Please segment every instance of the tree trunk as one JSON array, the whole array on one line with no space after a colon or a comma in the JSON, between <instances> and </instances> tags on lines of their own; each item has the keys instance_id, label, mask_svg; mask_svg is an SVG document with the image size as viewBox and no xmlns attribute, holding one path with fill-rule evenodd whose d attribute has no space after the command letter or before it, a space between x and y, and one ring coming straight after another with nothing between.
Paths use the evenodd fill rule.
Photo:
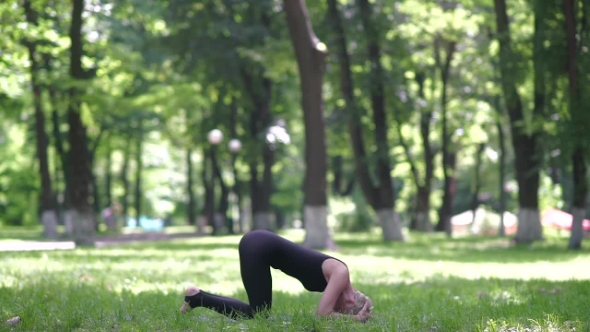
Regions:
<instances>
[{"instance_id":1,"label":"tree trunk","mask_svg":"<svg viewBox=\"0 0 590 332\"><path fill-rule=\"evenodd\" d=\"M98 212L102 211L101 204L100 193L97 179L95 174L93 158L94 157L90 157L90 170L91 188L91 192L93 211ZM95 229L98 233L99 229L99 219L94 224Z\"/></svg>"},{"instance_id":2,"label":"tree trunk","mask_svg":"<svg viewBox=\"0 0 590 332\"><path fill-rule=\"evenodd\" d=\"M123 225L126 225L129 214L129 201L130 193L129 168L130 161L131 155L131 145L129 141L125 146L123 153L123 165L122 165L120 177L123 188L123 193L121 199L122 205L122 209L121 213L123 217ZM131 135L128 131L127 136L128 142ZM128 128L129 132L132 128Z\"/></svg>"},{"instance_id":3,"label":"tree trunk","mask_svg":"<svg viewBox=\"0 0 590 332\"><path fill-rule=\"evenodd\" d=\"M519 224L516 238L516 242L532 242L543 238L538 206L539 170L538 145L537 132L528 133L523 126L524 118L522 102L516 86L516 78L519 73L516 66L516 60L511 48L509 25L505 0L494 0L496 21L500 53L500 60L501 82L505 103L510 117L513 148L514 146L516 176L519 187L519 212L518 216ZM537 75L542 74L537 72L535 82L535 110L532 115L536 117L539 107L538 88L539 90ZM536 28L534 33L539 33ZM540 38L535 38L536 43ZM537 29L538 24L534 24Z\"/></svg>"},{"instance_id":4,"label":"tree trunk","mask_svg":"<svg viewBox=\"0 0 590 332\"><path fill-rule=\"evenodd\" d=\"M398 123L397 128L400 144L403 148L410 166L413 180L417 191L415 197L415 214L412 219L410 225L410 229L425 232L432 232L432 225L430 221L430 196L434 165L433 164L433 155L429 137L430 127L430 123L432 116L431 110L427 110L421 109L420 128L425 166L425 178L422 182L417 166L411 153L409 145L405 141L401 128L402 122L400 119L395 119ZM425 76L424 72L416 72L416 80L419 86L419 90L418 94L421 101L425 102L424 86Z\"/></svg>"},{"instance_id":5,"label":"tree trunk","mask_svg":"<svg viewBox=\"0 0 590 332\"><path fill-rule=\"evenodd\" d=\"M107 147L106 158L104 167L105 177L105 190L106 206L111 207L114 203L112 199L112 140L108 139L106 143Z\"/></svg>"},{"instance_id":6,"label":"tree trunk","mask_svg":"<svg viewBox=\"0 0 590 332\"><path fill-rule=\"evenodd\" d=\"M244 233L244 215L242 203L241 184L236 167L237 155L233 153L231 162L232 164L232 170L234 182L233 191L234 192L237 209L237 219L238 233Z\"/></svg>"},{"instance_id":7,"label":"tree trunk","mask_svg":"<svg viewBox=\"0 0 590 332\"><path fill-rule=\"evenodd\" d=\"M401 231L401 224L397 215L393 210L394 202L393 189L389 169L389 154L386 136L386 119L384 107L383 84L383 71L380 62L380 53L377 34L371 21L371 11L370 4L365 0L359 2L363 25L368 38L369 59L371 63L371 99L373 107L373 120L376 126L375 135L377 147L377 169L379 184L375 185L371 177L370 169L367 162L367 155L364 144L361 115L353 93L354 88L352 74L350 69L351 63L347 48L346 36L336 0L328 0L329 15L336 33L335 41L340 71L340 88L346 103L346 107L349 115L348 124L354 156L356 175L363 194L376 213L383 231L383 237L385 241L396 240L405 240Z\"/></svg>"},{"instance_id":8,"label":"tree trunk","mask_svg":"<svg viewBox=\"0 0 590 332\"><path fill-rule=\"evenodd\" d=\"M106 141L106 158L104 167L105 177L105 194L106 202L105 206L110 212L105 215L104 219L107 230L111 231L115 231L118 229L117 214L118 208L115 203L112 199L112 139L108 138Z\"/></svg>"},{"instance_id":9,"label":"tree trunk","mask_svg":"<svg viewBox=\"0 0 590 332\"><path fill-rule=\"evenodd\" d=\"M413 230L428 232L432 230L432 227L428 228L428 224L431 222L427 219L429 208L425 205L429 203L426 199L426 186L423 186L420 180L420 175L418 172L418 168L410 150L410 147L406 141L402 132L402 121L399 116L395 116L397 124L397 135L399 138L400 143L406 155L406 159L410 165L410 169L415 186L416 184L415 207L415 214L410 223L410 229Z\"/></svg>"},{"instance_id":10,"label":"tree trunk","mask_svg":"<svg viewBox=\"0 0 590 332\"><path fill-rule=\"evenodd\" d=\"M63 191L56 190L56 196L59 224L64 225L65 211L69 210L69 195L68 191L70 187L69 182L70 173L68 169L67 155L64 151L61 131L59 129L59 117L55 102L52 102L52 133L56 150L56 156L59 162L56 161L56 171L59 163L61 166L61 171L63 187ZM55 178L57 179L59 173L56 172Z\"/></svg>"},{"instance_id":11,"label":"tree trunk","mask_svg":"<svg viewBox=\"0 0 590 332\"><path fill-rule=\"evenodd\" d=\"M572 156L574 183L574 198L572 211L573 221L569 244L569 249L581 249L584 236L583 224L586 214L586 202L588 190L587 177L587 168L584 151L581 147L577 147Z\"/></svg>"},{"instance_id":12,"label":"tree trunk","mask_svg":"<svg viewBox=\"0 0 590 332\"><path fill-rule=\"evenodd\" d=\"M453 213L454 196L456 179L455 177L456 153L450 145L450 136L448 132L448 116L447 112L448 96L448 83L452 61L456 50L456 43L453 41L447 41L439 37L435 41L435 55L437 66L440 72L440 77L442 85L441 101L442 121L442 165L444 181L444 190L443 205L440 210L439 221L436 228L437 231L444 231L448 236L452 236L452 229L451 220ZM443 64L440 52L441 44L445 44L445 59Z\"/></svg>"},{"instance_id":13,"label":"tree trunk","mask_svg":"<svg viewBox=\"0 0 590 332\"><path fill-rule=\"evenodd\" d=\"M283 0L290 35L297 61L301 80L301 94L305 128L305 149L306 171L304 188L305 200L304 212L306 221L306 232L304 245L311 248L320 249L334 247L327 223L327 162L324 111L323 92L323 86L327 48L316 36L311 24L307 8L304 0Z\"/></svg>"},{"instance_id":14,"label":"tree trunk","mask_svg":"<svg viewBox=\"0 0 590 332\"><path fill-rule=\"evenodd\" d=\"M432 232L433 228L430 219L430 187L425 185L418 186L416 201L416 221L415 230L428 233Z\"/></svg>"},{"instance_id":15,"label":"tree trunk","mask_svg":"<svg viewBox=\"0 0 590 332\"><path fill-rule=\"evenodd\" d=\"M143 160L142 156L143 152L142 150L143 144L143 119L139 118L137 123L136 146L136 161L135 159L136 165L134 203L135 212L137 225L139 225L141 215L142 201L142 176Z\"/></svg>"},{"instance_id":16,"label":"tree trunk","mask_svg":"<svg viewBox=\"0 0 590 332\"><path fill-rule=\"evenodd\" d=\"M578 51L577 36L581 35L585 32L577 33L575 6L574 0L563 0L563 10L566 23L567 56L569 87L569 109L573 128L570 129L574 135L572 141L574 146L572 157L574 184L572 209L573 221L569 245L569 249L581 249L584 236L583 223L586 212L586 202L588 190L586 156L585 151L586 144L585 133L590 123L590 119L587 113L587 108L581 101L579 66L577 59L578 55Z\"/></svg>"},{"instance_id":17,"label":"tree trunk","mask_svg":"<svg viewBox=\"0 0 590 332\"><path fill-rule=\"evenodd\" d=\"M224 225L228 226L228 232L233 235L233 227L229 227L226 222L227 220L227 214L229 206L229 190L223 178L222 172L217 157L217 147L213 147L213 152L211 157L214 177L216 179L220 186L221 191L219 204L213 220L215 225L214 229L215 229L217 233L223 229Z\"/></svg>"},{"instance_id":18,"label":"tree trunk","mask_svg":"<svg viewBox=\"0 0 590 332\"><path fill-rule=\"evenodd\" d=\"M476 213L480 203L479 197L480 193L481 185L481 177L482 155L485 150L486 144L484 143L480 143L476 151L476 155L475 157L476 161L474 173L472 192L472 199L470 207L473 212L473 217L472 222L475 222L476 218Z\"/></svg>"},{"instance_id":19,"label":"tree trunk","mask_svg":"<svg viewBox=\"0 0 590 332\"><path fill-rule=\"evenodd\" d=\"M499 156L499 206L500 222L498 234L501 238L505 236L504 216L506 209L506 192L504 186L505 186L506 170L506 151L505 136L503 127L502 123L502 119L504 116L500 104L500 96L494 96L494 103L496 110L498 114L496 122L496 126L498 133L499 147L500 151Z\"/></svg>"},{"instance_id":20,"label":"tree trunk","mask_svg":"<svg viewBox=\"0 0 590 332\"><path fill-rule=\"evenodd\" d=\"M205 190L205 198L203 204L201 220L204 220L197 223L197 232L200 234L204 234L206 225L211 225L213 229L213 233L216 234L217 230L215 228L214 218L215 210L215 192L213 172L210 168L210 164L212 153L212 147L204 147L203 152L202 171L201 175L203 186Z\"/></svg>"},{"instance_id":21,"label":"tree trunk","mask_svg":"<svg viewBox=\"0 0 590 332\"><path fill-rule=\"evenodd\" d=\"M38 78L39 67L37 57L37 41L27 41L26 44L29 52L31 84L33 95L33 100L35 112L36 152L39 163L39 171L41 182L41 193L39 199L39 209L41 221L44 227L43 236L47 238L58 238L57 225L57 215L49 168L48 155L47 151L48 141L45 129L45 117L41 95L41 87ZM32 8L30 0L25 0L23 4L25 11L27 22L34 26L37 26L37 12Z\"/></svg>"},{"instance_id":22,"label":"tree trunk","mask_svg":"<svg viewBox=\"0 0 590 332\"><path fill-rule=\"evenodd\" d=\"M362 25L367 42L368 58L370 65L370 70L369 75L371 103L373 111L373 116L376 150L376 173L379 184L379 188L377 196L378 200L374 205L378 218L380 224L383 230L383 239L386 241L403 241L404 237L402 233L401 223L397 214L394 210L395 200L391 175L391 170L389 154L389 147L387 135L387 126L388 122L385 110L384 74L381 62L381 52L379 42L380 33L372 17L373 10L369 0L358 0Z\"/></svg>"},{"instance_id":23,"label":"tree trunk","mask_svg":"<svg viewBox=\"0 0 590 332\"><path fill-rule=\"evenodd\" d=\"M333 173L332 190L333 194L337 196L342 196L342 191L341 186L342 188L343 166L343 158L340 154L331 158L332 172Z\"/></svg>"},{"instance_id":24,"label":"tree trunk","mask_svg":"<svg viewBox=\"0 0 590 332\"><path fill-rule=\"evenodd\" d=\"M430 219L430 197L432 184L432 180L434 176L434 160L435 154L432 149L429 136L431 129L431 123L433 115L431 107L425 108L421 110L420 126L420 130L422 141L423 155L425 166L425 175L423 184L418 189L417 222L417 230L427 232L431 232L433 228ZM424 91L424 83L426 76L424 73L417 73L416 80L419 86L419 98L425 102L426 98Z\"/></svg>"},{"instance_id":25,"label":"tree trunk","mask_svg":"<svg viewBox=\"0 0 590 332\"><path fill-rule=\"evenodd\" d=\"M276 210L275 213L276 226L278 230L286 228L285 227L287 222L286 217L284 212L280 210Z\"/></svg>"},{"instance_id":26,"label":"tree trunk","mask_svg":"<svg viewBox=\"0 0 590 332\"><path fill-rule=\"evenodd\" d=\"M334 179L332 183L332 191L334 195L342 197L347 197L351 195L353 191L356 180L356 176L354 173L347 175L344 170L344 161L343 156L339 155L331 158L331 166Z\"/></svg>"},{"instance_id":27,"label":"tree trunk","mask_svg":"<svg viewBox=\"0 0 590 332\"><path fill-rule=\"evenodd\" d=\"M340 89L346 103L346 108L348 115L348 127L354 156L355 170L356 176L358 180L360 188L367 201L374 209L378 200L378 189L374 184L371 178L370 170L364 141L360 110L357 106L356 99L354 95L354 86L353 77L351 71L351 61L347 49L346 35L338 8L337 0L327 0L328 4L328 12L335 34L336 53L339 65L340 85Z\"/></svg>"},{"instance_id":28,"label":"tree trunk","mask_svg":"<svg viewBox=\"0 0 590 332\"><path fill-rule=\"evenodd\" d=\"M250 135L259 149L258 151L254 151L249 157L250 185L250 197L251 201L253 222L252 223L252 229L264 229L271 230L270 220L270 199L272 191L272 167L274 163L274 152L271 146L265 141L266 133L271 123L270 103L271 101L271 89L272 85L271 81L260 74L260 76L251 75L242 67L242 75L244 86L247 91L252 103L253 110L250 114ZM262 158L263 168L262 179L259 179L258 169L260 160Z\"/></svg>"},{"instance_id":29,"label":"tree trunk","mask_svg":"<svg viewBox=\"0 0 590 332\"><path fill-rule=\"evenodd\" d=\"M80 112L81 101L80 99L82 92L73 86L69 91L70 99L68 107L68 117L70 150L68 154L68 163L71 174L71 188L69 192L71 205L66 218L66 226L77 243L83 243L95 233L94 224L94 215L92 207L89 202L91 181L90 176L90 165L86 142L86 129L81 119ZM81 61L83 55L82 21L82 14L84 6L84 0L73 0L72 13L72 19L70 27L70 77L75 80L80 80L85 77ZM68 220L71 227L68 227Z\"/></svg>"},{"instance_id":30,"label":"tree trunk","mask_svg":"<svg viewBox=\"0 0 590 332\"><path fill-rule=\"evenodd\" d=\"M258 210L254 211L254 224L256 225L256 229L272 229L271 220L271 216L272 214L270 200L273 188L272 171L272 167L274 164L274 151L267 143L263 148L263 165L264 165L262 181L259 185L260 198L258 204Z\"/></svg>"},{"instance_id":31,"label":"tree trunk","mask_svg":"<svg viewBox=\"0 0 590 332\"><path fill-rule=\"evenodd\" d=\"M187 185L187 195L188 199L187 204L187 217L189 225L196 225L196 216L195 199L193 187L194 187L193 173L192 154L192 149L188 147L186 151Z\"/></svg>"},{"instance_id":32,"label":"tree trunk","mask_svg":"<svg viewBox=\"0 0 590 332\"><path fill-rule=\"evenodd\" d=\"M439 221L436 227L436 231L441 232L445 232L448 236L452 236L452 227L451 220L453 213L453 204L456 191L456 177L448 175L444 177L444 190L442 206L439 211ZM445 158L443 150L443 159L445 159L448 171L446 172L453 172L456 168L456 152L448 152Z\"/></svg>"},{"instance_id":33,"label":"tree trunk","mask_svg":"<svg viewBox=\"0 0 590 332\"><path fill-rule=\"evenodd\" d=\"M54 179L56 179L54 192L55 196L58 224L64 224L64 210L68 210L69 202L69 196L68 192L70 179L69 178L70 174L68 168L67 154L63 146L63 140L60 128L59 112L58 111L59 108L57 95L55 86L53 83L49 83L47 88L52 109L51 113L52 121L52 132L53 140L55 145L57 161L55 163L56 173ZM51 56L48 54L43 54L44 69L48 72L52 72L51 60ZM59 171L60 165L61 163L61 172L63 179L63 192L60 193L58 187ZM61 195L61 203L59 198Z\"/></svg>"},{"instance_id":34,"label":"tree trunk","mask_svg":"<svg viewBox=\"0 0 590 332\"><path fill-rule=\"evenodd\" d=\"M232 152L231 161L231 165L234 183L232 190L235 197L235 202L237 209L237 224L239 234L244 232L243 218L242 207L242 201L240 181L237 170L236 165L239 150L235 152ZM237 135L236 131L238 111L237 102L236 98L232 97L231 111L230 122L230 135L231 139L237 139Z\"/></svg>"}]
</instances>

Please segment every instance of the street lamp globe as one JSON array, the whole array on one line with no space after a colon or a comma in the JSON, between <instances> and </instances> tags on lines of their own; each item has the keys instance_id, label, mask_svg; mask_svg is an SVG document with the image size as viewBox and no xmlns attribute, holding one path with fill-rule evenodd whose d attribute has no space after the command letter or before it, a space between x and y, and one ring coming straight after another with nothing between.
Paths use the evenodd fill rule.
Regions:
<instances>
[{"instance_id":1,"label":"street lamp globe","mask_svg":"<svg viewBox=\"0 0 590 332\"><path fill-rule=\"evenodd\" d=\"M216 145L220 144L223 140L223 133L218 129L214 129L209 132L207 137L209 142L214 145Z\"/></svg>"},{"instance_id":2,"label":"street lamp globe","mask_svg":"<svg viewBox=\"0 0 590 332\"><path fill-rule=\"evenodd\" d=\"M241 142L237 139L231 139L228 144L228 146L229 150L233 153L236 153L240 151L242 146Z\"/></svg>"}]
</instances>

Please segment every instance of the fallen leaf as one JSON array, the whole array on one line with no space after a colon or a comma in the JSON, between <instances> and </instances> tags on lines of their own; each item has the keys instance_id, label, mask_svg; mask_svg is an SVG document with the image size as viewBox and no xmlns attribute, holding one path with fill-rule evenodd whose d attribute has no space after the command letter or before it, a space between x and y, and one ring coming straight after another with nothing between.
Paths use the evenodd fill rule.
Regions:
<instances>
[{"instance_id":1,"label":"fallen leaf","mask_svg":"<svg viewBox=\"0 0 590 332\"><path fill-rule=\"evenodd\" d=\"M15 325L21 322L22 320L20 316L16 316L6 321L6 324L11 325Z\"/></svg>"}]
</instances>

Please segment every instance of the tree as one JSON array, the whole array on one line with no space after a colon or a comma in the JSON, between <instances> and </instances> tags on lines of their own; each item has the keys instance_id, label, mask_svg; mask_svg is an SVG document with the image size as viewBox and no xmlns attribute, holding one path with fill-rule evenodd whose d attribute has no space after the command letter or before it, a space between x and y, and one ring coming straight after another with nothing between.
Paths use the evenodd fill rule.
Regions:
<instances>
[{"instance_id":1,"label":"tree","mask_svg":"<svg viewBox=\"0 0 590 332\"><path fill-rule=\"evenodd\" d=\"M439 221L436 228L437 231L444 231L448 236L452 235L451 219L453 212L453 204L456 187L456 163L457 153L451 145L447 122L448 120L448 90L450 73L452 61L456 50L456 42L445 40L441 37L435 39L435 58L442 85L441 99L442 121L442 165L444 181L444 191L443 202L439 212ZM440 48L445 49L445 58L442 60Z\"/></svg>"},{"instance_id":2,"label":"tree","mask_svg":"<svg viewBox=\"0 0 590 332\"><path fill-rule=\"evenodd\" d=\"M144 120L141 114L137 119L136 131L135 154L135 163L136 167L135 172L134 203L134 205L136 220L139 223L142 213L142 204L143 192L142 183L143 161L143 157L144 129Z\"/></svg>"},{"instance_id":3,"label":"tree","mask_svg":"<svg viewBox=\"0 0 590 332\"><path fill-rule=\"evenodd\" d=\"M590 124L590 116L587 114L589 110L582 101L580 89L580 65L578 61L578 55L580 47L578 45L577 36L582 35L578 32L576 21L575 0L563 0L563 12L565 19L567 47L567 67L569 87L569 108L571 123L571 128L573 147L571 155L571 160L573 167L574 188L573 191L573 221L569 245L569 249L580 249L584 235L584 231L582 225L586 212L586 203L588 191L587 168L586 159L587 155L586 151L588 146L585 137L585 132ZM584 3L583 8L586 14L585 19L588 12L587 3Z\"/></svg>"},{"instance_id":4,"label":"tree","mask_svg":"<svg viewBox=\"0 0 590 332\"><path fill-rule=\"evenodd\" d=\"M519 188L518 232L516 238L516 242L530 242L542 239L542 229L540 221L538 193L539 183L539 167L540 163L538 139L539 135L537 130L527 130L524 115L523 104L516 85L516 79L519 72L515 55L512 49L507 9L505 0L494 0L495 15L497 30L497 38L499 42L499 57L502 89L510 120L512 135L512 142L515 154L515 162L516 176ZM541 111L544 98L540 98L542 86L539 72L535 71L535 110L532 115L536 117ZM535 23L535 34L541 33L539 25ZM538 64L540 54L536 51ZM536 44L543 41L535 38ZM539 19L536 14L535 20Z\"/></svg>"},{"instance_id":5,"label":"tree","mask_svg":"<svg viewBox=\"0 0 590 332\"><path fill-rule=\"evenodd\" d=\"M324 122L323 79L327 49L325 45L316 37L311 24L305 0L284 0L283 3L289 30L299 69L301 89L301 96L305 128L305 154L306 168L304 188L305 201L304 214L306 233L304 244L312 248L324 248L332 246L331 238L327 222L328 211L327 206L327 181L326 177L327 169L326 140Z\"/></svg>"},{"instance_id":6,"label":"tree","mask_svg":"<svg viewBox=\"0 0 590 332\"><path fill-rule=\"evenodd\" d=\"M476 221L476 214L481 202L480 201L481 179L482 157L486 147L486 143L479 143L475 156L475 160L476 160L473 178L472 192L473 192L470 208L473 213L472 223Z\"/></svg>"},{"instance_id":7,"label":"tree","mask_svg":"<svg viewBox=\"0 0 590 332\"><path fill-rule=\"evenodd\" d=\"M420 117L419 126L422 145L424 164L424 176L421 181L420 173L414 157L412 155L410 146L406 141L403 135L402 129L403 121L396 116L399 140L406 154L407 161L410 165L410 169L416 188L416 216L411 220L410 228L418 231L427 232L431 232L433 229L429 214L431 205L430 201L430 197L432 186L432 182L434 175L434 158L436 153L432 147L430 139L431 123L433 116L433 112L432 107L429 107L426 98L424 88L426 75L424 71L420 70L415 72L415 80L418 86L418 102L412 104L420 108Z\"/></svg>"},{"instance_id":8,"label":"tree","mask_svg":"<svg viewBox=\"0 0 590 332\"><path fill-rule=\"evenodd\" d=\"M89 158L86 142L87 142L86 128L81 119L81 96L83 92L76 86L69 88L69 101L67 114L69 129L69 141L70 149L68 155L68 163L71 174L71 180L69 193L71 205L69 210L66 214L66 221L76 242L82 243L95 233L94 222L94 212L92 206L89 202L91 183L91 174ZM82 27L82 14L84 7L84 0L73 0L71 13L70 42L70 76L77 83L87 77L82 65L83 48Z\"/></svg>"},{"instance_id":9,"label":"tree","mask_svg":"<svg viewBox=\"0 0 590 332\"><path fill-rule=\"evenodd\" d=\"M379 184L376 186L366 182L371 180L367 175L358 180L365 183L360 185L366 189L365 193L368 202L372 205L377 214L379 222L383 230L383 237L385 241L404 240L399 216L394 209L395 198L393 189L387 132L388 123L385 106L384 70L381 61L381 52L379 40L379 31L372 17L373 9L368 0L357 0L363 28L365 34L368 59L370 64L369 75L369 81L371 104L373 111L373 122L375 127L376 161L377 178Z\"/></svg>"},{"instance_id":10,"label":"tree","mask_svg":"<svg viewBox=\"0 0 590 332\"><path fill-rule=\"evenodd\" d=\"M37 50L38 40L28 40L26 44L29 53L31 85L33 94L33 100L35 112L35 127L37 151L37 158L39 162L39 170L41 182L41 194L39 200L40 214L40 218L44 228L43 235L48 238L55 238L58 236L57 229L57 219L56 202L53 190L49 166L47 147L48 147L48 138L45 129L46 122L42 99L42 90L39 78L39 73L40 67L39 63L40 55ZM33 8L30 0L24 0L23 4L27 21L32 27L38 28L37 18L38 16L37 11Z\"/></svg>"},{"instance_id":11,"label":"tree","mask_svg":"<svg viewBox=\"0 0 590 332\"><path fill-rule=\"evenodd\" d=\"M496 130L498 135L499 149L499 158L498 162L499 166L498 192L499 198L499 206L500 220L498 234L501 238L505 236L504 216L506 209L506 191L505 187L506 171L506 151L505 136L503 120L505 118L503 110L500 104L500 95L491 97L494 98L493 105L497 113L496 122Z\"/></svg>"}]
</instances>

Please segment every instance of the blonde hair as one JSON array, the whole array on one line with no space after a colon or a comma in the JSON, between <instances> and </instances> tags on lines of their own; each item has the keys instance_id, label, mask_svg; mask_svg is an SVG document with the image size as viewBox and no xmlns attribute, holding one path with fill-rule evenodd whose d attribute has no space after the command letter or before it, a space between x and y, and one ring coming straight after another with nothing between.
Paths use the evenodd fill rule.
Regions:
<instances>
[{"instance_id":1,"label":"blonde hair","mask_svg":"<svg viewBox=\"0 0 590 332\"><path fill-rule=\"evenodd\" d=\"M357 290L355 290L354 293L354 305L352 309L352 314L355 315L359 313L367 302L369 302L369 311L373 310L372 309L372 302L368 296Z\"/></svg>"}]
</instances>

